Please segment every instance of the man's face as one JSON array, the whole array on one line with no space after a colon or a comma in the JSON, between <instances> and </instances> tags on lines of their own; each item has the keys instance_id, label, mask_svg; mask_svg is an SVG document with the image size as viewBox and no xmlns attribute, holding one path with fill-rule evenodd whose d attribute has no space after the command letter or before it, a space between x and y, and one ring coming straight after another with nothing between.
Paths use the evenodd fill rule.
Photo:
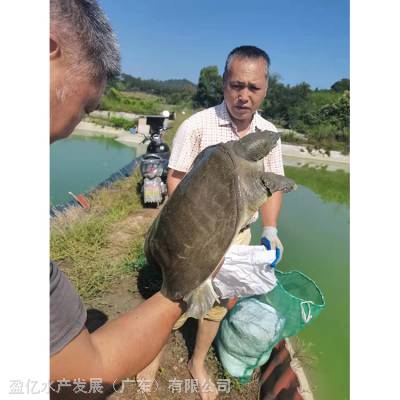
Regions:
<instances>
[{"instance_id":1,"label":"man's face","mask_svg":"<svg viewBox=\"0 0 400 400\"><path fill-rule=\"evenodd\" d=\"M266 69L266 62L262 59L232 58L230 72L224 83L224 100L234 123L235 122L249 123L252 119L253 114L257 111L266 95L267 90Z\"/></svg>"},{"instance_id":2,"label":"man's face","mask_svg":"<svg viewBox=\"0 0 400 400\"><path fill-rule=\"evenodd\" d=\"M50 142L67 137L81 120L85 114L89 113L97 108L101 96L105 88L106 80L95 82L87 76L71 76L67 78L69 74L62 68L58 69L53 67L51 71L50 90Z\"/></svg>"}]
</instances>

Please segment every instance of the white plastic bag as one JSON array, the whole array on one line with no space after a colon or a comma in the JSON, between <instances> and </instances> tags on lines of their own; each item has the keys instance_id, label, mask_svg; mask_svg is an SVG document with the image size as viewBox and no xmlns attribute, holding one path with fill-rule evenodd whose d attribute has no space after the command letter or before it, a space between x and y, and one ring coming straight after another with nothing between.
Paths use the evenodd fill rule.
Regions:
<instances>
[{"instance_id":1,"label":"white plastic bag","mask_svg":"<svg viewBox=\"0 0 400 400\"><path fill-rule=\"evenodd\" d=\"M232 245L226 253L224 263L216 276L213 280L213 285L216 293L221 299L237 297L245 297L267 293L273 289L276 285L276 280L274 270L270 265L275 260L276 256L275 250L268 250L263 246L237 245Z\"/></svg>"}]
</instances>

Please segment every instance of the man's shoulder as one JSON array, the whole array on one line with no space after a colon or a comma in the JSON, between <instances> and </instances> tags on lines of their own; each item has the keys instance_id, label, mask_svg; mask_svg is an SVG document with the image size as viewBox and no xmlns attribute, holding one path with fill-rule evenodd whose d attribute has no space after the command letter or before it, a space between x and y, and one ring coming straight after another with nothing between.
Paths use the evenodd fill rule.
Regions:
<instances>
[{"instance_id":1,"label":"man's shoulder","mask_svg":"<svg viewBox=\"0 0 400 400\"><path fill-rule=\"evenodd\" d=\"M207 119L211 117L215 117L217 114L217 110L220 105L216 106L210 107L209 108L199 111L195 113L186 120L186 121L193 122L201 121Z\"/></svg>"},{"instance_id":2,"label":"man's shoulder","mask_svg":"<svg viewBox=\"0 0 400 400\"><path fill-rule=\"evenodd\" d=\"M205 123L209 123L217 117L217 107L219 106L215 106L197 112L192 115L185 120L184 122L180 125L186 129L193 129L201 127Z\"/></svg>"},{"instance_id":3,"label":"man's shoulder","mask_svg":"<svg viewBox=\"0 0 400 400\"><path fill-rule=\"evenodd\" d=\"M266 130L274 132L278 132L278 131L275 125L266 119L261 116L260 114L256 114L256 127L262 130Z\"/></svg>"}]
</instances>

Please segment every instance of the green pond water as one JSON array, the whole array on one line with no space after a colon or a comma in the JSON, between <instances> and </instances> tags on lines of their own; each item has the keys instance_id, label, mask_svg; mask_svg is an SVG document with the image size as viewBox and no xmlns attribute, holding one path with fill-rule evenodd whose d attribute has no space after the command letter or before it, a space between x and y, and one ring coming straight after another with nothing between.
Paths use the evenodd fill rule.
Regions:
<instances>
[{"instance_id":1,"label":"green pond water","mask_svg":"<svg viewBox=\"0 0 400 400\"><path fill-rule=\"evenodd\" d=\"M298 270L306 274L316 282L325 296L326 306L318 318L302 331L299 337L306 345L310 344L309 353L317 358L317 362L306 370L314 392L316 400L343 400L349 398L349 174L339 170L334 172L305 166L301 167L285 166L285 174L295 180L299 187L296 191L285 195L279 223L279 235L285 247L284 257L278 266L281 271ZM58 142L51 146L51 203L56 204L70 199L68 192L80 193L88 190L129 162L136 156L134 150L109 139L98 139L78 137L72 138ZM258 244L261 232L261 221L252 226L253 244Z\"/></svg>"},{"instance_id":2,"label":"green pond water","mask_svg":"<svg viewBox=\"0 0 400 400\"><path fill-rule=\"evenodd\" d=\"M318 360L306 369L316 400L340 400L349 398L349 174L340 170L332 172L310 167L293 167L285 166L285 174L296 181L299 186L295 192L285 194L279 222L279 235L285 249L283 258L277 268L283 271L299 270L314 280L324 294L326 305L320 316L303 330L298 337L308 346L308 353ZM261 221L257 222L252 229L253 244L258 244L261 232Z\"/></svg>"},{"instance_id":3,"label":"green pond water","mask_svg":"<svg viewBox=\"0 0 400 400\"><path fill-rule=\"evenodd\" d=\"M135 149L123 145L112 139L106 138L89 138L77 136L72 136L70 138L56 142L50 146L50 201L52 206L72 199L68 193L69 191L75 194L83 193L89 190L130 162L136 157Z\"/></svg>"}]
</instances>

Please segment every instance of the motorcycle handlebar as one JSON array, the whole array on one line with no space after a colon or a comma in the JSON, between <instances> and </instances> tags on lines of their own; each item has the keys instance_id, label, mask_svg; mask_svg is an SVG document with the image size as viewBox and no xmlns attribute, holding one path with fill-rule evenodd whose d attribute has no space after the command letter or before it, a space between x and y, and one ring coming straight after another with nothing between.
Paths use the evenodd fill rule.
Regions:
<instances>
[{"instance_id":1,"label":"motorcycle handlebar","mask_svg":"<svg viewBox=\"0 0 400 400\"><path fill-rule=\"evenodd\" d=\"M161 128L154 132L149 133L149 135L143 134L144 138L143 143L147 140L151 140L152 136L156 135L157 134L161 136L164 134L162 133L172 128L170 127L166 127L168 128Z\"/></svg>"}]
</instances>

